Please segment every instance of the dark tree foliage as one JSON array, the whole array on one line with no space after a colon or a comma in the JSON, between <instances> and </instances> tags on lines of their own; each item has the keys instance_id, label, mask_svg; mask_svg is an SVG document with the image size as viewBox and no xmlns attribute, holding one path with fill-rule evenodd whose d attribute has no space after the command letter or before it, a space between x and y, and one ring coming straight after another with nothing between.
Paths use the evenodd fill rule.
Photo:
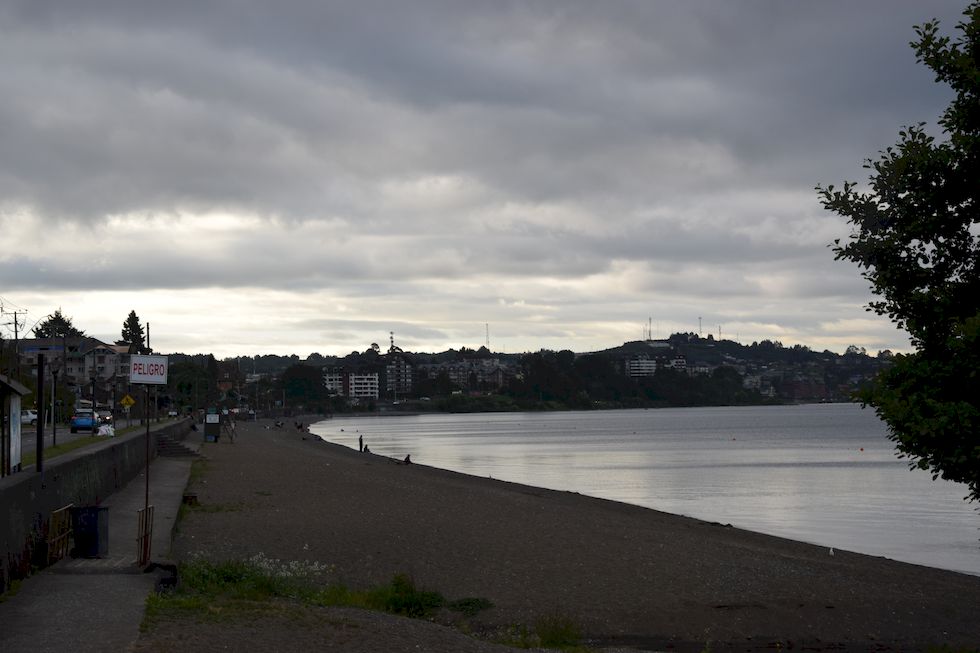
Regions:
<instances>
[{"instance_id":1,"label":"dark tree foliage","mask_svg":"<svg viewBox=\"0 0 980 653\"><path fill-rule=\"evenodd\" d=\"M121 336L121 342L131 344L136 346L136 353L143 354L149 353L149 349L145 346L145 332L135 311L131 310L127 318L122 325Z\"/></svg>"},{"instance_id":2,"label":"dark tree foliage","mask_svg":"<svg viewBox=\"0 0 980 653\"><path fill-rule=\"evenodd\" d=\"M327 401L327 392L323 382L322 371L318 368L301 364L295 364L286 369L282 376L281 380L288 404L292 406L300 405L310 409L319 407Z\"/></svg>"},{"instance_id":3,"label":"dark tree foliage","mask_svg":"<svg viewBox=\"0 0 980 653\"><path fill-rule=\"evenodd\" d=\"M909 457L911 466L932 470L933 476L968 484L970 500L980 499L980 387L977 376L980 365L980 211L980 60L980 2L973 2L964 13L967 19L958 25L960 36L955 40L940 35L936 20L916 28L917 40L911 43L918 60L934 71L937 82L949 85L955 97L938 121L946 137L940 142L928 134L923 123L901 130L899 143L865 165L870 171L868 192L858 191L856 183L846 182L841 189L817 187L824 207L847 218L853 228L848 242L835 241L836 258L857 262L878 298L869 309L888 316L909 334L915 353L895 357L892 364L862 396L885 421L901 455Z\"/></svg>"},{"instance_id":4,"label":"dark tree foliage","mask_svg":"<svg viewBox=\"0 0 980 653\"><path fill-rule=\"evenodd\" d=\"M50 316L40 322L34 327L33 332L36 338L73 337L80 337L85 335L84 332L74 327L71 318L64 316L59 308Z\"/></svg>"}]
</instances>

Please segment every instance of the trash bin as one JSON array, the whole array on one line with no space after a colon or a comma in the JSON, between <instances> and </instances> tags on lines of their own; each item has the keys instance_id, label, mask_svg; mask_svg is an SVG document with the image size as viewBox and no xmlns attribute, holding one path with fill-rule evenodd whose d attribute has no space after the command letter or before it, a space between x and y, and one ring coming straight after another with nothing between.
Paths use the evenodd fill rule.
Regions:
<instances>
[{"instance_id":1,"label":"trash bin","mask_svg":"<svg viewBox=\"0 0 980 653\"><path fill-rule=\"evenodd\" d=\"M71 507L71 514L73 533L75 545L73 552L73 557L96 558L108 555L108 507L94 506Z\"/></svg>"}]
</instances>

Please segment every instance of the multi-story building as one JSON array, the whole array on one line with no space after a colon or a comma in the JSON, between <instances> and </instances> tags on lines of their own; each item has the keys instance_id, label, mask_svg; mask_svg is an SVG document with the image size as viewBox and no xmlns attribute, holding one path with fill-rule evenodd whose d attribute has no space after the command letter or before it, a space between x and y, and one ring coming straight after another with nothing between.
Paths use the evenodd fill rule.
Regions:
<instances>
[{"instance_id":1,"label":"multi-story building","mask_svg":"<svg viewBox=\"0 0 980 653\"><path fill-rule=\"evenodd\" d=\"M323 378L324 385L325 387L331 395L346 395L346 389L345 374L341 372L332 371L324 373Z\"/></svg>"},{"instance_id":2,"label":"multi-story building","mask_svg":"<svg viewBox=\"0 0 980 653\"><path fill-rule=\"evenodd\" d=\"M109 344L91 337L29 338L19 341L18 348L22 370L36 377L39 356L44 354L47 373L56 372L61 381L65 382L78 398L90 398L93 391L97 393L99 402L110 402L116 394L116 390L129 382L130 356L135 350L134 346Z\"/></svg>"},{"instance_id":3,"label":"multi-story building","mask_svg":"<svg viewBox=\"0 0 980 653\"><path fill-rule=\"evenodd\" d=\"M474 358L451 362L419 365L419 369L431 377L444 373L454 385L460 388L468 389L495 390L502 388L506 381L508 372L497 358Z\"/></svg>"},{"instance_id":4,"label":"multi-story building","mask_svg":"<svg viewBox=\"0 0 980 653\"><path fill-rule=\"evenodd\" d=\"M377 399L379 395L379 376L378 372L358 373L337 370L324 372L323 381L325 387L330 393L356 399L365 398Z\"/></svg>"},{"instance_id":5,"label":"multi-story building","mask_svg":"<svg viewBox=\"0 0 980 653\"><path fill-rule=\"evenodd\" d=\"M413 382L412 371L412 367L405 358L406 357L396 354L389 354L389 360L385 369L386 385L386 389L388 396L395 397L407 395L412 392Z\"/></svg>"},{"instance_id":6,"label":"multi-story building","mask_svg":"<svg viewBox=\"0 0 980 653\"><path fill-rule=\"evenodd\" d=\"M627 360L625 367L627 376L631 378L651 377L654 376L658 367L657 359L641 358L633 359Z\"/></svg>"},{"instance_id":7,"label":"multi-story building","mask_svg":"<svg viewBox=\"0 0 980 653\"><path fill-rule=\"evenodd\" d=\"M379 396L379 375L376 371L369 373L350 373L347 378L348 397L355 398L370 398L377 399Z\"/></svg>"},{"instance_id":8,"label":"multi-story building","mask_svg":"<svg viewBox=\"0 0 980 653\"><path fill-rule=\"evenodd\" d=\"M34 371L35 376L39 354L44 354L49 371L52 365L71 383L85 384L94 379L114 379L128 381L130 356L134 347L127 344L120 345L108 344L94 338L86 337L69 337L67 338L41 338L21 340L18 346L21 364Z\"/></svg>"}]
</instances>

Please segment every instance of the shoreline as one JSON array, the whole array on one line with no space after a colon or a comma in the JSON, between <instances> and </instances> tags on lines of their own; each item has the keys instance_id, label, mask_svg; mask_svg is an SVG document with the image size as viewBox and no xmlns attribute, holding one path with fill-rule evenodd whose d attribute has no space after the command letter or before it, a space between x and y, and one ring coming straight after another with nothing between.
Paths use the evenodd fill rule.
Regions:
<instances>
[{"instance_id":1,"label":"shoreline","mask_svg":"<svg viewBox=\"0 0 980 653\"><path fill-rule=\"evenodd\" d=\"M818 404L788 408L769 419L761 408L746 416L735 407L713 416L699 408L690 419L682 408L670 420L651 414L590 415L588 410L573 416L558 414L486 417L480 414L442 417L408 417L402 421L323 420L310 425L312 433L357 451L357 437L362 434L374 453L400 459L410 452L414 462L484 478L504 479L535 487L574 492L710 522L729 523L747 530L822 546L980 577L980 545L976 533L976 513L952 484L932 481L893 458L893 444L878 432L878 419L854 406L833 407ZM810 442L796 439L777 445L737 428L718 443L709 442L710 462L722 465L731 450L735 461L753 462L722 469L722 480L714 481L715 465L697 461L687 470L687 460L702 453L701 439L688 448L683 428L664 445L651 444L656 433L674 434L670 426L698 418L714 430L720 424L747 425L760 418L772 426L799 419L797 409L819 422L835 420L838 410L847 423L859 418L849 437L819 445L817 455L808 454ZM788 476L785 468L766 466L766 461L800 461L808 467L798 476ZM806 493L810 483L823 483L832 479L826 491ZM615 474L625 463L630 471L630 479L618 479ZM795 512L766 512L773 503L779 509L784 502ZM784 499L773 492L790 483L791 494ZM556 429L566 429L568 437L555 439ZM677 459L684 463L678 472L670 464ZM650 463L648 472L632 465ZM851 482L862 484L847 492ZM487 433L490 445L478 436ZM875 530L861 526L873 522ZM866 485L863 474L872 474Z\"/></svg>"},{"instance_id":2,"label":"shoreline","mask_svg":"<svg viewBox=\"0 0 980 653\"><path fill-rule=\"evenodd\" d=\"M554 492L570 494L598 501L647 510L671 517L696 521L705 525L733 529L743 532L827 550L834 549L836 555L843 554L858 555L939 572L952 573L980 579L980 572L940 567L842 548L798 538L743 527L686 514L666 511L635 503L593 495L573 490L558 489L532 485L506 479L489 476L481 476L447 468L433 466L412 461L412 465L454 474L473 479L484 479L516 486L532 492ZM381 459L389 464L405 464L400 459L371 451L366 454ZM353 447L324 439L317 435L323 444L339 447L357 453Z\"/></svg>"},{"instance_id":3,"label":"shoreline","mask_svg":"<svg viewBox=\"0 0 980 653\"><path fill-rule=\"evenodd\" d=\"M980 604L980 577L843 551L830 555L826 548L605 499L484 478L416 464L400 466L385 456L369 455L295 431L263 429L261 424L241 427L235 444L206 444L207 470L192 488L210 511L191 511L181 525L174 549L177 558L243 559L258 553L285 560L317 560L334 566L341 581L358 588L386 582L396 573L408 573L419 583L451 598L486 597L496 606L476 617L470 627L479 632L511 624L532 623L536 615L557 609L574 616L589 637L604 643L702 649L708 640L718 648L767 648L773 642L804 642L819 649L860 650L883 645L914 651L933 644L976 645L980 640L973 607Z\"/></svg>"}]
</instances>

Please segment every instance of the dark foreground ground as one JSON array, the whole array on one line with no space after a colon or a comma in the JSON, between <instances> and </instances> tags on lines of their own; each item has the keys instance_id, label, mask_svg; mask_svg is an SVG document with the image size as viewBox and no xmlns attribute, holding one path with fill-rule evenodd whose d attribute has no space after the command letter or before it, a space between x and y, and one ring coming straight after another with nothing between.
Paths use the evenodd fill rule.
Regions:
<instances>
[{"instance_id":1,"label":"dark foreground ground","mask_svg":"<svg viewBox=\"0 0 980 653\"><path fill-rule=\"evenodd\" d=\"M580 624L591 647L702 651L782 649L839 651L924 650L933 645L980 648L980 578L820 547L613 502L453 473L416 464L406 465L261 424L240 426L236 443L205 444L206 472L192 483L203 509L190 511L179 526L174 552L177 558L239 559L260 553L274 559L319 561L333 566L334 578L354 588L387 583L395 573L409 573L420 586L439 591L448 598L485 597L496 606L471 619L466 628L479 634L531 623L544 614L568 614ZM348 609L284 608L281 612L225 622L190 618L158 623L139 639L137 651L205 650L500 651L508 649L463 635L451 627Z\"/></svg>"}]
</instances>

